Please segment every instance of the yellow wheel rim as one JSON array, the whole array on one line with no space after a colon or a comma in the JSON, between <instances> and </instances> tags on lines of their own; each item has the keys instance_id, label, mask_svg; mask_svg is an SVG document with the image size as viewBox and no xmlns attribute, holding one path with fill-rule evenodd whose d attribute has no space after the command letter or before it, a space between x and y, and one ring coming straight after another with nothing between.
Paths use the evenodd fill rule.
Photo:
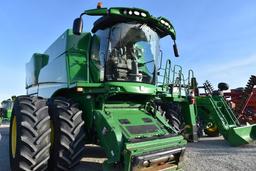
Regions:
<instances>
[{"instance_id":1,"label":"yellow wheel rim","mask_svg":"<svg viewBox=\"0 0 256 171\"><path fill-rule=\"evenodd\" d=\"M12 157L15 158L16 152L17 134L17 127L16 116L14 116L12 122L12 126L11 130L12 128L11 137L11 147Z\"/></svg>"},{"instance_id":2,"label":"yellow wheel rim","mask_svg":"<svg viewBox=\"0 0 256 171\"><path fill-rule=\"evenodd\" d=\"M215 124L210 127L206 129L208 130L206 131L212 132L216 132L218 128L217 127Z\"/></svg>"}]
</instances>

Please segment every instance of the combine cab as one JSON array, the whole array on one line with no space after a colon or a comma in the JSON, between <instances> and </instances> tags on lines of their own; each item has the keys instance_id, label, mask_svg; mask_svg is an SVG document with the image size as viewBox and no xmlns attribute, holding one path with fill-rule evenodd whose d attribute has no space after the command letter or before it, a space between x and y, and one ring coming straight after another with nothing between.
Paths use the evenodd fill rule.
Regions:
<instances>
[{"instance_id":1,"label":"combine cab","mask_svg":"<svg viewBox=\"0 0 256 171\"><path fill-rule=\"evenodd\" d=\"M84 152L84 144L89 143L99 144L105 151L108 159L103 164L103 170L123 170L127 171L148 170L177 170L183 158L186 142L183 137L161 114L154 103L157 97L157 59L160 53L159 46L160 39L166 36L170 36L174 42L174 53L178 56L177 48L175 43L176 35L174 28L168 20L163 17L154 18L148 11L135 8L103 8L99 8L85 11L74 21L73 30L66 30L43 54L35 53L26 67L26 83L27 95L18 97L15 102L10 127L10 159L12 170L71 170L80 160ZM82 15L101 17L95 22L91 33L82 32Z\"/></svg>"}]
</instances>

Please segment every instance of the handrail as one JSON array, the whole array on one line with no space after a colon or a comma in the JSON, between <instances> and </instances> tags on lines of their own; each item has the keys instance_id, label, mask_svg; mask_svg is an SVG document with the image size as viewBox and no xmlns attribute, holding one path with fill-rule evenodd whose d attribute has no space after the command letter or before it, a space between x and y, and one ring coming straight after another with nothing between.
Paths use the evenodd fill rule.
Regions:
<instances>
[{"instance_id":1,"label":"handrail","mask_svg":"<svg viewBox=\"0 0 256 171\"><path fill-rule=\"evenodd\" d=\"M191 79L194 78L194 71L191 69L189 69L188 74L188 85L190 88L191 84Z\"/></svg>"},{"instance_id":2,"label":"handrail","mask_svg":"<svg viewBox=\"0 0 256 171\"><path fill-rule=\"evenodd\" d=\"M187 90L185 90L186 94L188 94L191 83L191 78L194 77L194 71L190 69L188 72L188 76L185 80L185 77L183 73L182 72L182 66L178 65L174 65L172 68L172 63L170 59L169 59L166 61L165 68L160 68L159 71L164 71L162 72L157 76L162 78L161 80L157 82L160 87L161 87L163 91L168 90L170 87L171 89L174 87L178 88L178 94L180 97L184 88ZM169 86L172 85L171 87ZM161 74L162 73L164 74ZM172 93L172 90L171 91Z\"/></svg>"}]
</instances>

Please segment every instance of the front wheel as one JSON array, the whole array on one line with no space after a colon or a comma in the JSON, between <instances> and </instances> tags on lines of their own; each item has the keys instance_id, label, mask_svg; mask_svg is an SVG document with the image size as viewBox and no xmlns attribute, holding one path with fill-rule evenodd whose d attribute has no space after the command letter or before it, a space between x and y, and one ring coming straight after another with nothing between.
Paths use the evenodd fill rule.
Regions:
<instances>
[{"instance_id":1,"label":"front wheel","mask_svg":"<svg viewBox=\"0 0 256 171\"><path fill-rule=\"evenodd\" d=\"M79 109L78 104L70 100L63 98L56 98L54 99L50 99L49 104L51 119L51 126L52 130L51 139L52 144L51 151L49 167L51 171L69 170L79 163L84 151L85 139L85 130L83 118L82 119L83 112Z\"/></svg>"},{"instance_id":2,"label":"front wheel","mask_svg":"<svg viewBox=\"0 0 256 171\"><path fill-rule=\"evenodd\" d=\"M50 151L50 131L51 133L50 124L50 117L48 113L48 108L44 99L38 97L26 96L19 96L15 101L11 118L9 146L10 162L11 170L15 171L22 170L31 171L29 170L38 171L46 170L48 166L48 162Z\"/></svg>"}]
</instances>

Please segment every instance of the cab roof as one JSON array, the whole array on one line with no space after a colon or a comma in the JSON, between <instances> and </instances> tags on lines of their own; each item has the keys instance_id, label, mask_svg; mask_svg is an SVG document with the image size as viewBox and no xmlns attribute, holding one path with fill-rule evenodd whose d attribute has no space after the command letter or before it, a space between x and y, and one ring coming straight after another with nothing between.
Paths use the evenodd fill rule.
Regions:
<instances>
[{"instance_id":1,"label":"cab roof","mask_svg":"<svg viewBox=\"0 0 256 171\"><path fill-rule=\"evenodd\" d=\"M175 30L170 21L163 17L159 17L157 18L153 16L147 11L142 9L136 8L117 7L113 7L111 8L100 8L83 11L85 12L81 14L81 16L85 14L87 15L94 16L102 16L97 20L95 21L94 26L92 30L93 33L100 29L104 29L112 26L118 23L125 23L134 21L139 23L148 25L150 27L158 33L161 38L170 35L174 41L176 38L176 34Z\"/></svg>"}]
</instances>

